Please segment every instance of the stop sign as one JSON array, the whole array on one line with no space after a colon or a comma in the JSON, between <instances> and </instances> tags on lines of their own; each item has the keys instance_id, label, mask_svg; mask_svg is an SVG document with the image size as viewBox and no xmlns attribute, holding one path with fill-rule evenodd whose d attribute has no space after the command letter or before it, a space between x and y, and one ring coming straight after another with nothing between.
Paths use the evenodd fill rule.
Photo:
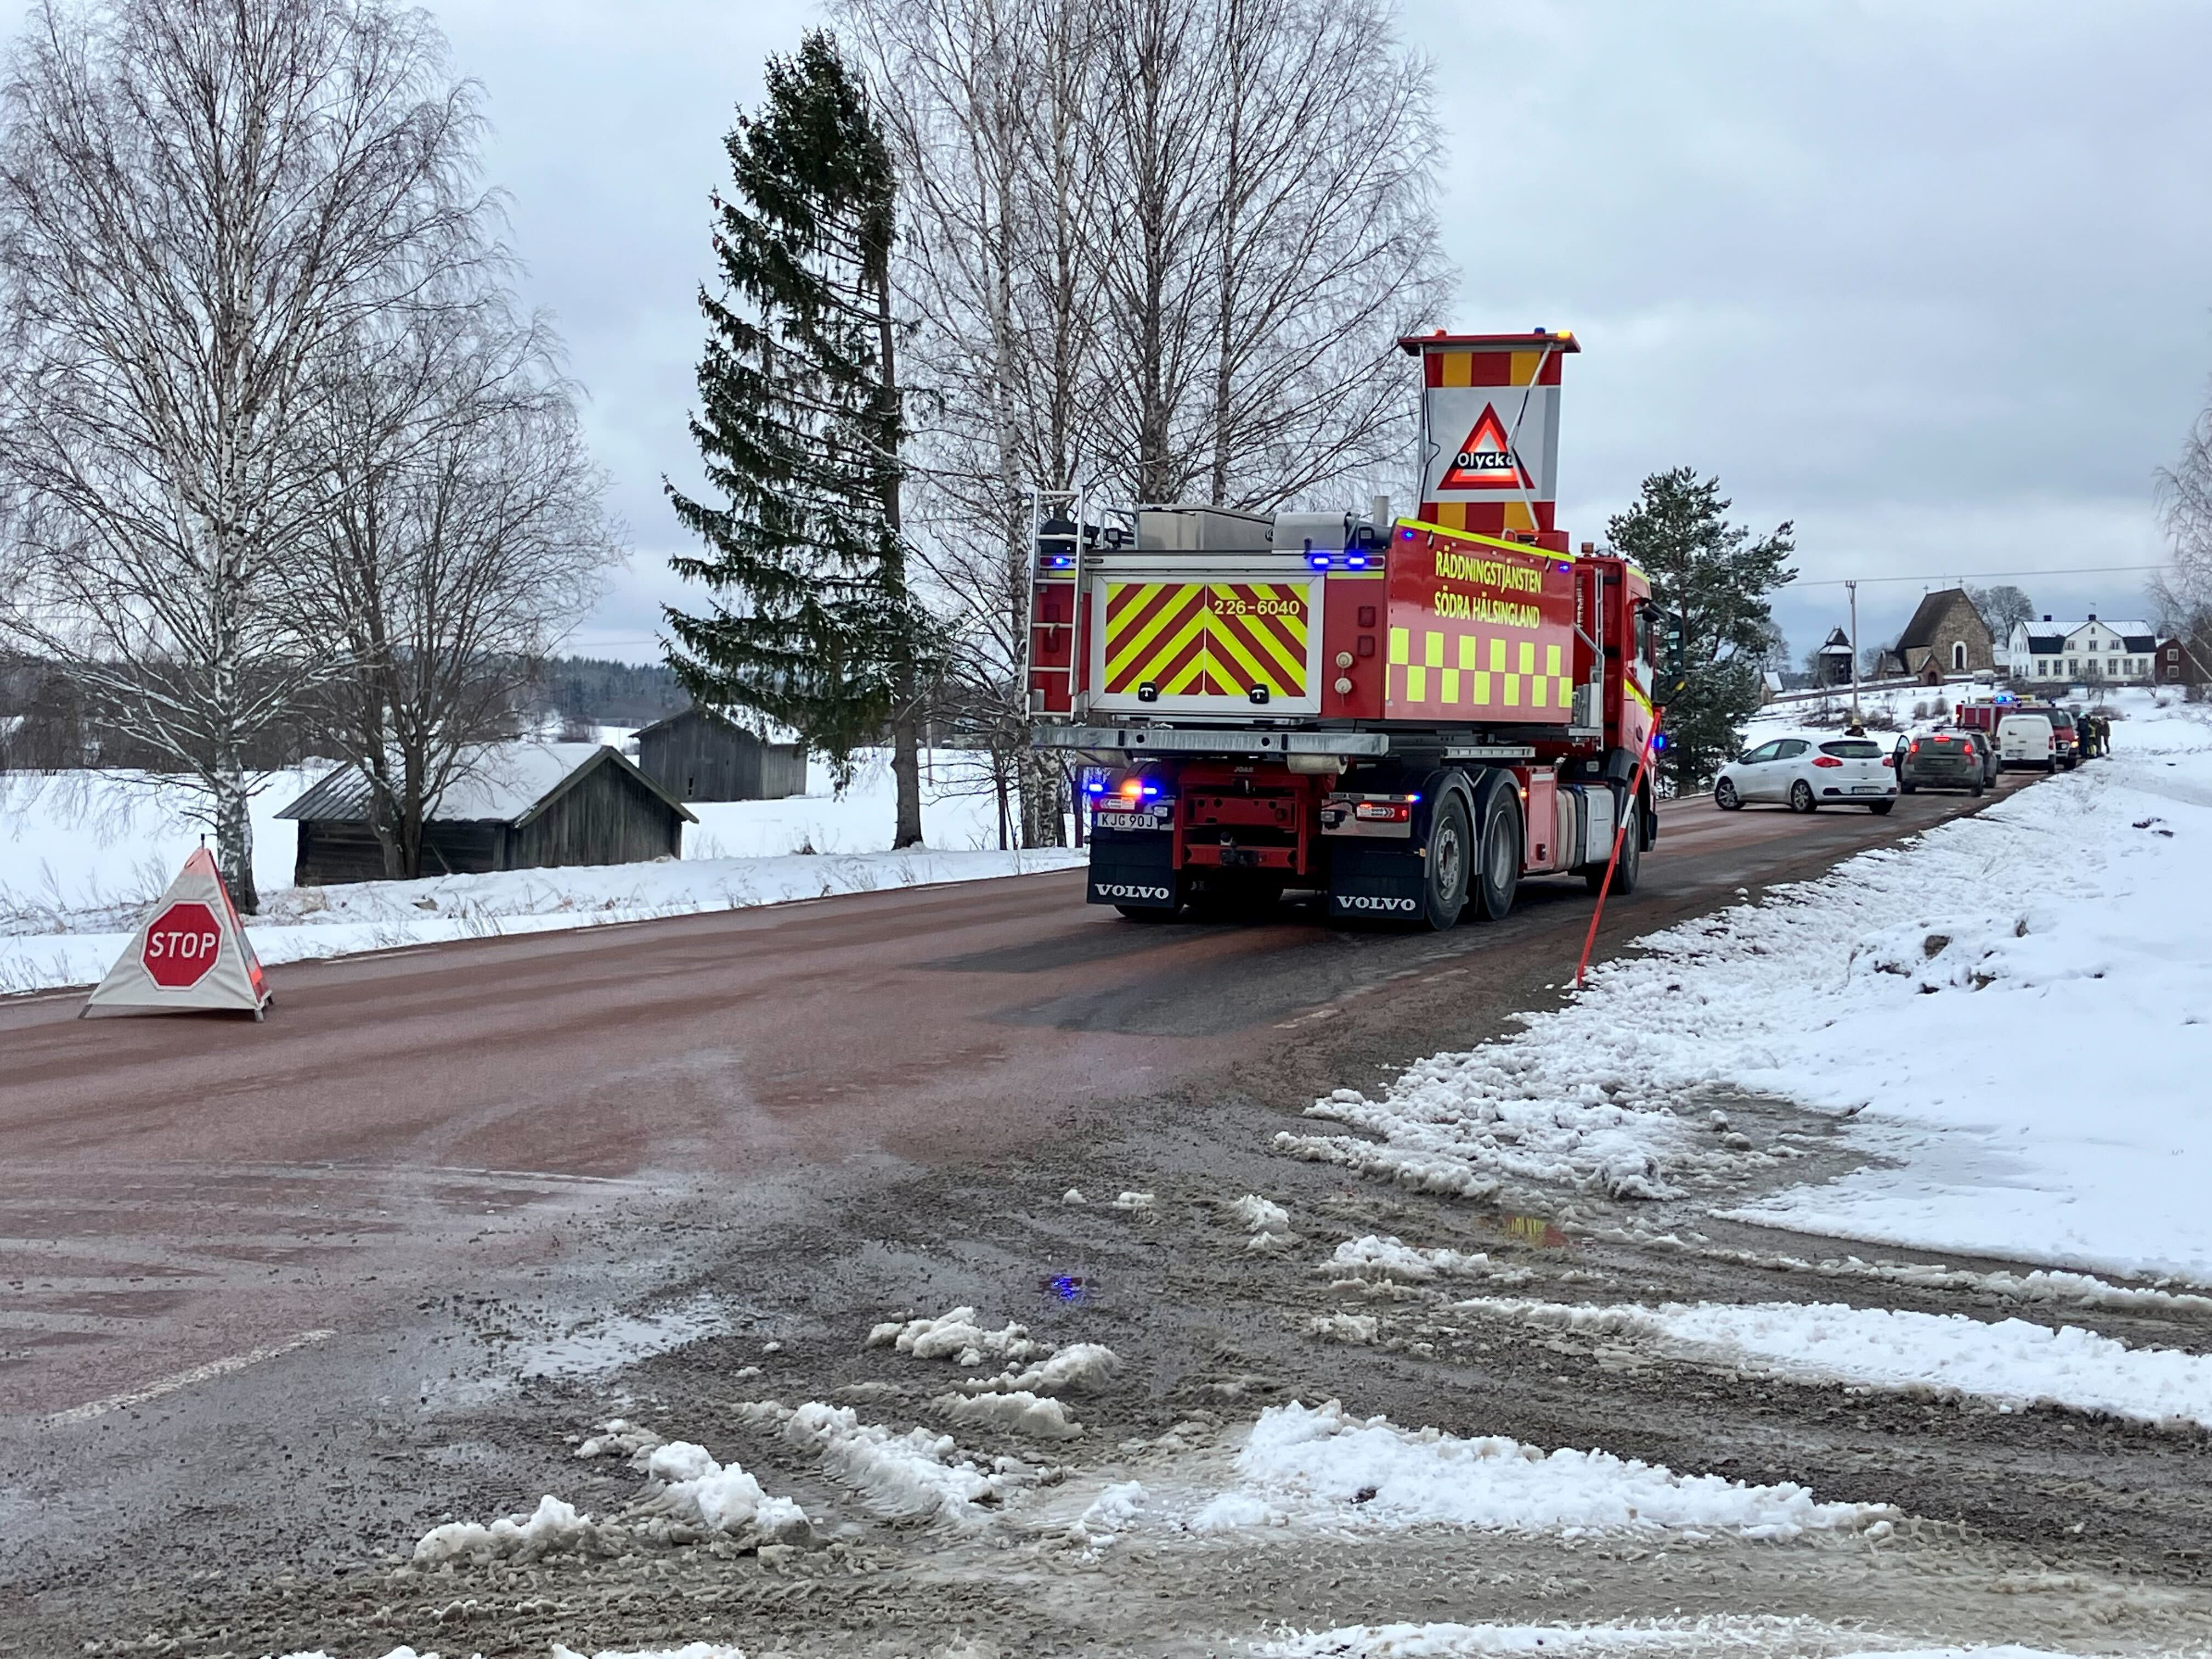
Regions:
<instances>
[{"instance_id":1,"label":"stop sign","mask_svg":"<svg viewBox=\"0 0 2212 1659\"><path fill-rule=\"evenodd\" d=\"M149 976L165 989L185 989L196 984L216 965L222 936L218 920L207 904L182 901L164 910L148 927L141 958Z\"/></svg>"}]
</instances>

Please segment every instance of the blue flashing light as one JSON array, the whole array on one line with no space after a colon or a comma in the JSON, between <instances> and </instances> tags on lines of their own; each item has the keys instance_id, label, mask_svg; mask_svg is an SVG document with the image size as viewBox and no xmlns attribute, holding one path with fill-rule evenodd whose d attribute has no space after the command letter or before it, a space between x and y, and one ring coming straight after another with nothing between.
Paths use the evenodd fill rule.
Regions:
<instances>
[{"instance_id":1,"label":"blue flashing light","mask_svg":"<svg viewBox=\"0 0 2212 1659\"><path fill-rule=\"evenodd\" d=\"M1401 532L1401 538L1409 541L1413 539L1415 532L1410 529L1405 529Z\"/></svg>"},{"instance_id":2,"label":"blue flashing light","mask_svg":"<svg viewBox=\"0 0 2212 1659\"><path fill-rule=\"evenodd\" d=\"M1351 568L1359 569L1366 568L1369 562L1364 554L1352 554L1346 556L1346 566Z\"/></svg>"},{"instance_id":3,"label":"blue flashing light","mask_svg":"<svg viewBox=\"0 0 2212 1659\"><path fill-rule=\"evenodd\" d=\"M1422 799L1421 795L1416 792L1409 797L1409 804L1419 804Z\"/></svg>"},{"instance_id":4,"label":"blue flashing light","mask_svg":"<svg viewBox=\"0 0 2212 1659\"><path fill-rule=\"evenodd\" d=\"M1317 569L1327 569L1332 562L1328 555L1322 553L1315 553L1309 556L1309 562L1311 567Z\"/></svg>"},{"instance_id":5,"label":"blue flashing light","mask_svg":"<svg viewBox=\"0 0 2212 1659\"><path fill-rule=\"evenodd\" d=\"M1103 794L1105 791L1105 786L1102 781L1093 781L1086 785L1087 793L1093 794Z\"/></svg>"},{"instance_id":6,"label":"blue flashing light","mask_svg":"<svg viewBox=\"0 0 2212 1659\"><path fill-rule=\"evenodd\" d=\"M1157 796L1159 793L1158 787L1152 785L1144 785L1141 790L1142 794L1148 797Z\"/></svg>"},{"instance_id":7,"label":"blue flashing light","mask_svg":"<svg viewBox=\"0 0 2212 1659\"><path fill-rule=\"evenodd\" d=\"M1652 745L1655 752L1663 752L1668 746L1668 739L1664 732L1655 734Z\"/></svg>"}]
</instances>

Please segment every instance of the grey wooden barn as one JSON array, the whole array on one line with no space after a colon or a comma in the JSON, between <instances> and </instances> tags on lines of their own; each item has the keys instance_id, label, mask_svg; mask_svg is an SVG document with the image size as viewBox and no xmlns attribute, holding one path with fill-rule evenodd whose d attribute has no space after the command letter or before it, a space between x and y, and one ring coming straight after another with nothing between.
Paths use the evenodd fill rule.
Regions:
<instances>
[{"instance_id":1,"label":"grey wooden barn","mask_svg":"<svg viewBox=\"0 0 2212 1659\"><path fill-rule=\"evenodd\" d=\"M587 744L514 743L488 747L463 779L448 789L423 829L423 873L428 876L531 868L620 864L681 856L682 825L696 817L613 748ZM335 770L276 815L299 823L295 884L307 886L383 878L386 874L381 848L368 820L369 788L357 770Z\"/></svg>"},{"instance_id":2,"label":"grey wooden barn","mask_svg":"<svg viewBox=\"0 0 2212 1659\"><path fill-rule=\"evenodd\" d=\"M803 744L770 743L708 710L695 707L638 731L639 768L675 799L704 801L777 799L805 793L806 757Z\"/></svg>"}]
</instances>

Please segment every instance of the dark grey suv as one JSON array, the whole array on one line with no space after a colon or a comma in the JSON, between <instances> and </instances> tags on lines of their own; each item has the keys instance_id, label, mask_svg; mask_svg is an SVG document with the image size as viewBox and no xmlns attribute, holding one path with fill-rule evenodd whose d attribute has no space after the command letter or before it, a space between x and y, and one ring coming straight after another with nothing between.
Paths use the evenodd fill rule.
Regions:
<instances>
[{"instance_id":1,"label":"dark grey suv","mask_svg":"<svg viewBox=\"0 0 2212 1659\"><path fill-rule=\"evenodd\" d=\"M1990 751L1981 733L1973 731L1953 730L1924 734L1906 740L1896 756L1899 793L1911 794L1921 788L1963 789L1977 798L1983 794L1990 781Z\"/></svg>"}]
</instances>

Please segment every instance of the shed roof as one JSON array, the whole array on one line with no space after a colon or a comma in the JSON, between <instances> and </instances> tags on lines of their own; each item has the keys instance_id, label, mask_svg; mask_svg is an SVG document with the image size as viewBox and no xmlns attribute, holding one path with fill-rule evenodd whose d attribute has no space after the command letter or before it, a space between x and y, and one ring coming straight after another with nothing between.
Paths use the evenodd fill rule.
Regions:
<instances>
[{"instance_id":1,"label":"shed roof","mask_svg":"<svg viewBox=\"0 0 2212 1659\"><path fill-rule=\"evenodd\" d=\"M799 744L798 734L772 723L767 732L758 732L712 708L696 704L638 729L631 734L634 740L695 718L767 745L790 747Z\"/></svg>"},{"instance_id":2,"label":"shed roof","mask_svg":"<svg viewBox=\"0 0 2212 1659\"><path fill-rule=\"evenodd\" d=\"M466 774L447 790L430 819L439 822L498 822L518 826L534 817L599 765L616 765L687 821L696 822L696 816L614 748L590 744L520 742L486 746L472 761ZM344 766L331 773L275 815L283 819L366 822L371 790L358 769Z\"/></svg>"}]
</instances>

